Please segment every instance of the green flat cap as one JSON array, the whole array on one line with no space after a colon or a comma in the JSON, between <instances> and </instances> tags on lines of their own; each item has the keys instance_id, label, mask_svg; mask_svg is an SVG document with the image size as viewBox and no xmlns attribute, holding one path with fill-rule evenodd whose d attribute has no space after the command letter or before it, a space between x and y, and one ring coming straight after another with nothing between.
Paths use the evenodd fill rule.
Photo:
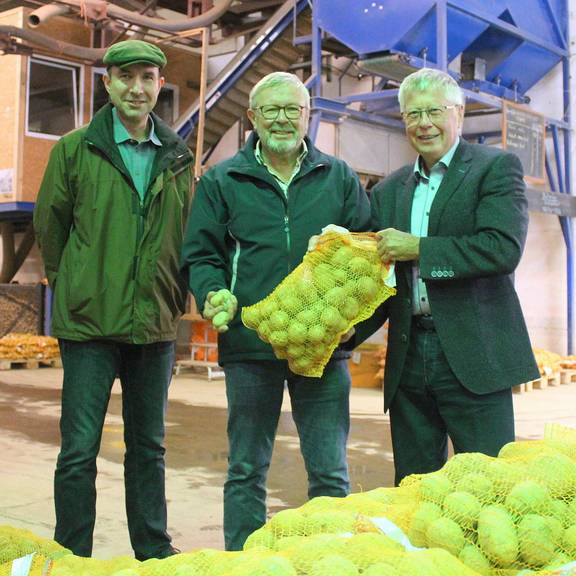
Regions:
<instances>
[{"instance_id":1,"label":"green flat cap","mask_svg":"<svg viewBox=\"0 0 576 576\"><path fill-rule=\"evenodd\" d=\"M126 40L114 44L109 47L104 56L103 61L107 67L114 66L123 67L138 63L149 63L161 69L166 65L167 61L166 57L162 50L156 46L147 42L139 40Z\"/></svg>"}]
</instances>

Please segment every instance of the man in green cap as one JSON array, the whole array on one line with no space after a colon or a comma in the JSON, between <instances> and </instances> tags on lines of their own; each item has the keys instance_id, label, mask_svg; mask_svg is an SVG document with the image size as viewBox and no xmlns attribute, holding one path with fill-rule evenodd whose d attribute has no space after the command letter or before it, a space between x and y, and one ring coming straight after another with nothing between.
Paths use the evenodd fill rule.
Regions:
<instances>
[{"instance_id":1,"label":"man in green cap","mask_svg":"<svg viewBox=\"0 0 576 576\"><path fill-rule=\"evenodd\" d=\"M125 500L131 543L137 559L162 558L176 553L168 536L165 492L164 419L173 364L177 321L184 309L187 283L178 270L178 261L189 207L192 157L184 142L152 112L164 80L160 71L167 61L161 50L151 44L133 39L110 46L103 60L108 69L103 81L111 99L89 124L62 137L53 148L37 200L34 222L48 280L54 293L52 331L59 339L64 371L60 425L62 441L55 474L56 540L79 556L91 556L96 502L96 461L113 381L118 376L122 385L125 452Z\"/></svg>"}]
</instances>

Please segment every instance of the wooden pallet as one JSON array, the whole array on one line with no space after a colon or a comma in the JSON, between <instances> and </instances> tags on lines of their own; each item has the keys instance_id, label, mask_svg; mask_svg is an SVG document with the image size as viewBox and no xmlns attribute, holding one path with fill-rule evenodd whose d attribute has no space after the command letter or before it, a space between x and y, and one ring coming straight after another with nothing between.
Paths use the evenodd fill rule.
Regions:
<instances>
[{"instance_id":1,"label":"wooden pallet","mask_svg":"<svg viewBox=\"0 0 576 576\"><path fill-rule=\"evenodd\" d=\"M533 381L533 388L538 389L543 389L549 387L556 386L560 386L560 376L558 372L555 372L548 375L543 375L538 379Z\"/></svg>"},{"instance_id":2,"label":"wooden pallet","mask_svg":"<svg viewBox=\"0 0 576 576\"><path fill-rule=\"evenodd\" d=\"M514 393L521 394L525 392L529 392L536 389L544 389L548 387L558 386L572 383L576 383L576 370L570 369L563 369L548 375L543 375L538 379L515 386L512 389Z\"/></svg>"},{"instance_id":3,"label":"wooden pallet","mask_svg":"<svg viewBox=\"0 0 576 576\"><path fill-rule=\"evenodd\" d=\"M559 374L560 376L560 384L564 385L567 384L576 383L576 370L574 369L562 369Z\"/></svg>"},{"instance_id":4,"label":"wooden pallet","mask_svg":"<svg viewBox=\"0 0 576 576\"><path fill-rule=\"evenodd\" d=\"M517 385L513 387L512 388L513 393L520 394L527 392L529 392L533 390L533 383L534 382L531 381Z\"/></svg>"},{"instance_id":5,"label":"wooden pallet","mask_svg":"<svg viewBox=\"0 0 576 576\"><path fill-rule=\"evenodd\" d=\"M37 369L41 367L50 367L61 368L62 366L61 358L53 358L51 359L0 359L0 371L15 369Z\"/></svg>"}]
</instances>

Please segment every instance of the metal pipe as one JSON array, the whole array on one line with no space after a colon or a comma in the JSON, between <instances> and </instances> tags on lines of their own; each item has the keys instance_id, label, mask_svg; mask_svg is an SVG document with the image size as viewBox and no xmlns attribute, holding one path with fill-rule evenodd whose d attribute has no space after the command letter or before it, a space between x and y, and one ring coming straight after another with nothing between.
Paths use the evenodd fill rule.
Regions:
<instances>
[{"instance_id":1,"label":"metal pipe","mask_svg":"<svg viewBox=\"0 0 576 576\"><path fill-rule=\"evenodd\" d=\"M114 6L108 6L108 14L112 16L123 20L136 25L169 32L184 31L189 29L206 27L222 15L228 8L233 0L215 0L214 7L200 16L169 23L163 20L148 17ZM46 49L56 54L97 64L101 64L107 48L89 48L61 41L38 32L13 26L0 25L0 34L23 39L33 46ZM80 7L81 0L63 0L66 5L60 7L69 11L69 6ZM45 17L41 22L46 21Z\"/></svg>"},{"instance_id":2,"label":"metal pipe","mask_svg":"<svg viewBox=\"0 0 576 576\"><path fill-rule=\"evenodd\" d=\"M197 134L196 157L194 167L194 175L196 182L202 174L202 165L204 138L206 107L206 98L208 55L208 28L202 28L202 45L201 66L200 83L199 100L200 104L199 115L199 120Z\"/></svg>"},{"instance_id":3,"label":"metal pipe","mask_svg":"<svg viewBox=\"0 0 576 576\"><path fill-rule=\"evenodd\" d=\"M53 18L57 16L65 15L70 12L70 8L66 6L54 4L51 4L40 7L28 15L28 23L31 28L35 28Z\"/></svg>"},{"instance_id":4,"label":"metal pipe","mask_svg":"<svg viewBox=\"0 0 576 576\"><path fill-rule=\"evenodd\" d=\"M163 19L150 17L110 4L107 5L107 14L109 18L121 20L127 23L159 31L168 32L180 32L195 28L200 28L207 27L224 14L232 4L233 0L214 0L214 4L212 8L206 12L198 16L191 18L181 18L172 21L168 21ZM60 0L60 3L77 8L81 7L83 0Z\"/></svg>"},{"instance_id":5,"label":"metal pipe","mask_svg":"<svg viewBox=\"0 0 576 576\"><path fill-rule=\"evenodd\" d=\"M12 37L21 38L33 46L43 48L57 55L61 55L97 64L101 64L106 48L97 49L85 47L57 40L38 32L13 26L0 25L0 36L4 35Z\"/></svg>"}]
</instances>

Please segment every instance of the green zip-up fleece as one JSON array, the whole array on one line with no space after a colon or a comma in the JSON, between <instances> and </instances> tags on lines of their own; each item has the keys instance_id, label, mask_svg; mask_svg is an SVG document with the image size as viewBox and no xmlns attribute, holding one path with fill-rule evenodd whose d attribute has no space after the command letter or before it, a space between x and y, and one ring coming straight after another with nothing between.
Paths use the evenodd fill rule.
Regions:
<instances>
[{"instance_id":1,"label":"green zip-up fleece","mask_svg":"<svg viewBox=\"0 0 576 576\"><path fill-rule=\"evenodd\" d=\"M198 306L202 310L208 291L228 288L236 295L239 305L238 313L230 325L229 331L219 336L219 362L275 359L272 348L258 338L256 332L243 327L240 316L242 307L252 305L266 296L295 268L301 263L310 237L317 234L328 224L336 224L354 231L368 230L370 223L369 202L356 174L342 161L321 152L307 139L308 153L304 159L300 170L291 183L286 197L274 177L255 159L254 150L257 138L253 132L244 148L233 157L213 167L201 179L198 185L184 243L182 264ZM346 352L336 351L334 358L346 356Z\"/></svg>"},{"instance_id":2,"label":"green zip-up fleece","mask_svg":"<svg viewBox=\"0 0 576 576\"><path fill-rule=\"evenodd\" d=\"M79 341L99 339L138 344L175 340L177 322L184 309L187 283L179 270L179 259L190 202L192 182L190 170L192 156L185 144L158 116L153 116L156 134L162 143L156 154L148 190L142 204L113 138L112 107L108 104L100 110L89 124L62 137L53 148L39 193L34 214L34 225L49 283L54 292L52 331L56 337Z\"/></svg>"}]
</instances>

